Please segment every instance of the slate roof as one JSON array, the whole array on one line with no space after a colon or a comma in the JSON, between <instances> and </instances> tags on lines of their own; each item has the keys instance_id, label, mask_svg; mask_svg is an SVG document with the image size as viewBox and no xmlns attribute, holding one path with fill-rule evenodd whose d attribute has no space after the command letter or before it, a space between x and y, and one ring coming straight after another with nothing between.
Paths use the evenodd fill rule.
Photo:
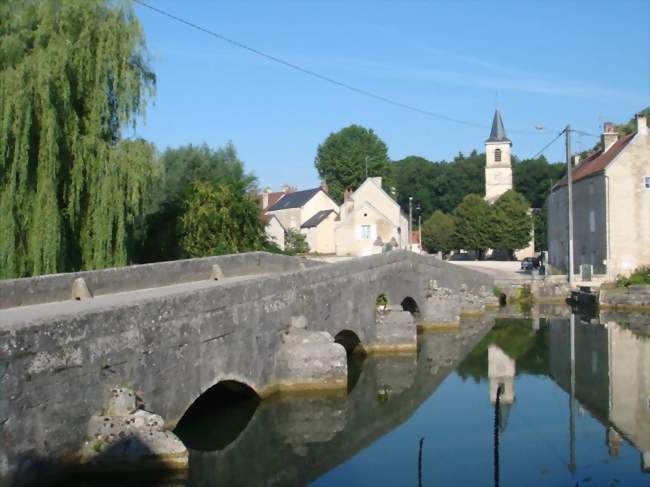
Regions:
<instances>
[{"instance_id":1,"label":"slate roof","mask_svg":"<svg viewBox=\"0 0 650 487\"><path fill-rule=\"evenodd\" d=\"M320 187L316 188L288 193L266 211L273 211L300 207L307 203L310 199L322 189Z\"/></svg>"},{"instance_id":2,"label":"slate roof","mask_svg":"<svg viewBox=\"0 0 650 487\"><path fill-rule=\"evenodd\" d=\"M301 228L307 228L316 227L331 214L334 210L330 209L328 210L323 210L318 212L301 225Z\"/></svg>"},{"instance_id":3,"label":"slate roof","mask_svg":"<svg viewBox=\"0 0 650 487\"><path fill-rule=\"evenodd\" d=\"M617 155L621 153L636 134L634 133L620 138L605 152L599 151L593 154L577 165L572 171L572 183L576 182L601 172L615 159ZM567 177L566 176L556 183L553 189L567 185Z\"/></svg>"},{"instance_id":4,"label":"slate roof","mask_svg":"<svg viewBox=\"0 0 650 487\"><path fill-rule=\"evenodd\" d=\"M497 108L494 115L490 136L487 140L487 142L511 142L506 136L505 130L501 116L500 112Z\"/></svg>"}]
</instances>

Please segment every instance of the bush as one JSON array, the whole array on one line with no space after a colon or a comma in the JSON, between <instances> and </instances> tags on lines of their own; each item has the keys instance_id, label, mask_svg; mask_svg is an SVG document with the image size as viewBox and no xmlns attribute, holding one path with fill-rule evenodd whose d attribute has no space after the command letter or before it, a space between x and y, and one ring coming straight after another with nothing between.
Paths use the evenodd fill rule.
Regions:
<instances>
[{"instance_id":1,"label":"bush","mask_svg":"<svg viewBox=\"0 0 650 487\"><path fill-rule=\"evenodd\" d=\"M650 285L650 266L645 266L637 269L628 277L620 276L615 283L619 286L642 285Z\"/></svg>"},{"instance_id":2,"label":"bush","mask_svg":"<svg viewBox=\"0 0 650 487\"><path fill-rule=\"evenodd\" d=\"M290 254L303 254L309 252L309 246L306 241L306 237L298 230L294 229L290 229L286 231L285 240L285 250Z\"/></svg>"}]
</instances>

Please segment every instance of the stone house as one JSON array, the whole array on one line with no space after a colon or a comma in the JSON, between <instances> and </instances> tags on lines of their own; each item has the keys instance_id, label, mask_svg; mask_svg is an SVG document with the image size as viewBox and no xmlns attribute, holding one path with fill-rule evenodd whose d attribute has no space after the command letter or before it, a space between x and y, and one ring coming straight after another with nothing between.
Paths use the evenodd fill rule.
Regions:
<instances>
[{"instance_id":1,"label":"stone house","mask_svg":"<svg viewBox=\"0 0 650 487\"><path fill-rule=\"evenodd\" d=\"M327 186L324 182L320 187L298 191L292 188L287 191L280 192L281 196L275 196L279 193L268 192L268 197L269 204L263 215L275 217L285 233L291 229L299 231L305 235L309 246L310 252L328 254L334 253L334 222L338 216L338 206L328 195ZM267 226L267 236L271 230Z\"/></svg>"},{"instance_id":2,"label":"stone house","mask_svg":"<svg viewBox=\"0 0 650 487\"><path fill-rule=\"evenodd\" d=\"M336 255L362 256L380 253L388 243L393 247L408 248L408 219L404 214L397 202L382 189L382 177L368 177L355 192L345 191L344 201L340 208L340 220L334 229L335 251Z\"/></svg>"},{"instance_id":3,"label":"stone house","mask_svg":"<svg viewBox=\"0 0 650 487\"><path fill-rule=\"evenodd\" d=\"M338 220L338 215L337 211L330 209L321 210L301 225L301 232L305 235L307 244L309 245L310 252L322 254L335 254L334 230Z\"/></svg>"},{"instance_id":4,"label":"stone house","mask_svg":"<svg viewBox=\"0 0 650 487\"><path fill-rule=\"evenodd\" d=\"M602 274L612 279L619 275L624 275L643 265L650 265L650 140L646 118L640 114L636 116L637 128L636 132L620 138L611 123L605 124L602 136L603 149L580 162L572 170L573 213L574 227L574 273L579 273L581 263L592 265L594 274ZM548 199L548 234L549 264L566 271L568 266L568 198L567 181L565 177L553 187Z\"/></svg>"}]
</instances>

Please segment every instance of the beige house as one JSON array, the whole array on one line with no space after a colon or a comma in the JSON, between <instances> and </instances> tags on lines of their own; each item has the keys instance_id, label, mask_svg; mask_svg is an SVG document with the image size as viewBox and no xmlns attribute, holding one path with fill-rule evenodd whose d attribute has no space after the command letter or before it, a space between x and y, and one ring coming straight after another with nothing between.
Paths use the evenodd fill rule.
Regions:
<instances>
[{"instance_id":1,"label":"beige house","mask_svg":"<svg viewBox=\"0 0 650 487\"><path fill-rule=\"evenodd\" d=\"M395 200L388 195L382 188L382 177L369 177L355 192L345 192L344 201L340 208L340 220L334 229L335 251L336 255L345 256L362 256L380 253L388 243L393 247L406 248L408 244L408 220Z\"/></svg>"},{"instance_id":2,"label":"beige house","mask_svg":"<svg viewBox=\"0 0 650 487\"><path fill-rule=\"evenodd\" d=\"M304 234L311 253L328 254L335 254L334 230L338 220L338 213L330 208L325 210L321 210L301 225L301 232Z\"/></svg>"},{"instance_id":3,"label":"beige house","mask_svg":"<svg viewBox=\"0 0 650 487\"><path fill-rule=\"evenodd\" d=\"M266 210L266 214L272 214L277 217L280 222L285 229L300 229L302 224L321 211L330 209L338 212L338 206L329 196L326 191L326 184L320 187L299 191L290 192L286 194Z\"/></svg>"},{"instance_id":4,"label":"beige house","mask_svg":"<svg viewBox=\"0 0 650 487\"><path fill-rule=\"evenodd\" d=\"M650 265L650 143L646 118L637 114L637 131L620 139L612 124L605 124L602 137L603 149L578 164L572 171L572 178L574 234L574 273L579 273L581 263L591 265L595 274L604 274L611 279L621 274L628 274L641 265ZM568 266L568 211L567 182L566 177L554 186L548 200L548 243L550 264L565 271Z\"/></svg>"},{"instance_id":5,"label":"beige house","mask_svg":"<svg viewBox=\"0 0 650 487\"><path fill-rule=\"evenodd\" d=\"M284 233L291 229L304 233L311 253L333 254L335 250L334 241L334 223L338 216L338 205L327 195L327 186L324 182L320 187L299 191L292 188L286 188L281 192L276 193L268 192L263 193L260 198L262 205L269 201L264 213L265 217L272 218L278 220L276 225L271 218L267 227L267 236L272 232L280 232L278 226L282 228L283 235L282 240L284 249Z\"/></svg>"}]
</instances>

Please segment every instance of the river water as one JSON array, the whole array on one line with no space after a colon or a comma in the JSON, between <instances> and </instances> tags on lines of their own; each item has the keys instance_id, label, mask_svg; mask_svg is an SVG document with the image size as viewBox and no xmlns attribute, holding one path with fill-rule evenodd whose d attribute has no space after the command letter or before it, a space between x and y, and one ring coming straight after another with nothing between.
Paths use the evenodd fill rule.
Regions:
<instances>
[{"instance_id":1,"label":"river water","mask_svg":"<svg viewBox=\"0 0 650 487\"><path fill-rule=\"evenodd\" d=\"M189 474L182 484L197 486L449 486L537 486L650 486L650 315L574 316L566 308L550 315L541 308L520 316L465 319L459 329L418 335L418 355L350 356L349 394L282 396L259 401L253 397L231 402L226 394L188 412L176 432L191 450Z\"/></svg>"}]
</instances>

